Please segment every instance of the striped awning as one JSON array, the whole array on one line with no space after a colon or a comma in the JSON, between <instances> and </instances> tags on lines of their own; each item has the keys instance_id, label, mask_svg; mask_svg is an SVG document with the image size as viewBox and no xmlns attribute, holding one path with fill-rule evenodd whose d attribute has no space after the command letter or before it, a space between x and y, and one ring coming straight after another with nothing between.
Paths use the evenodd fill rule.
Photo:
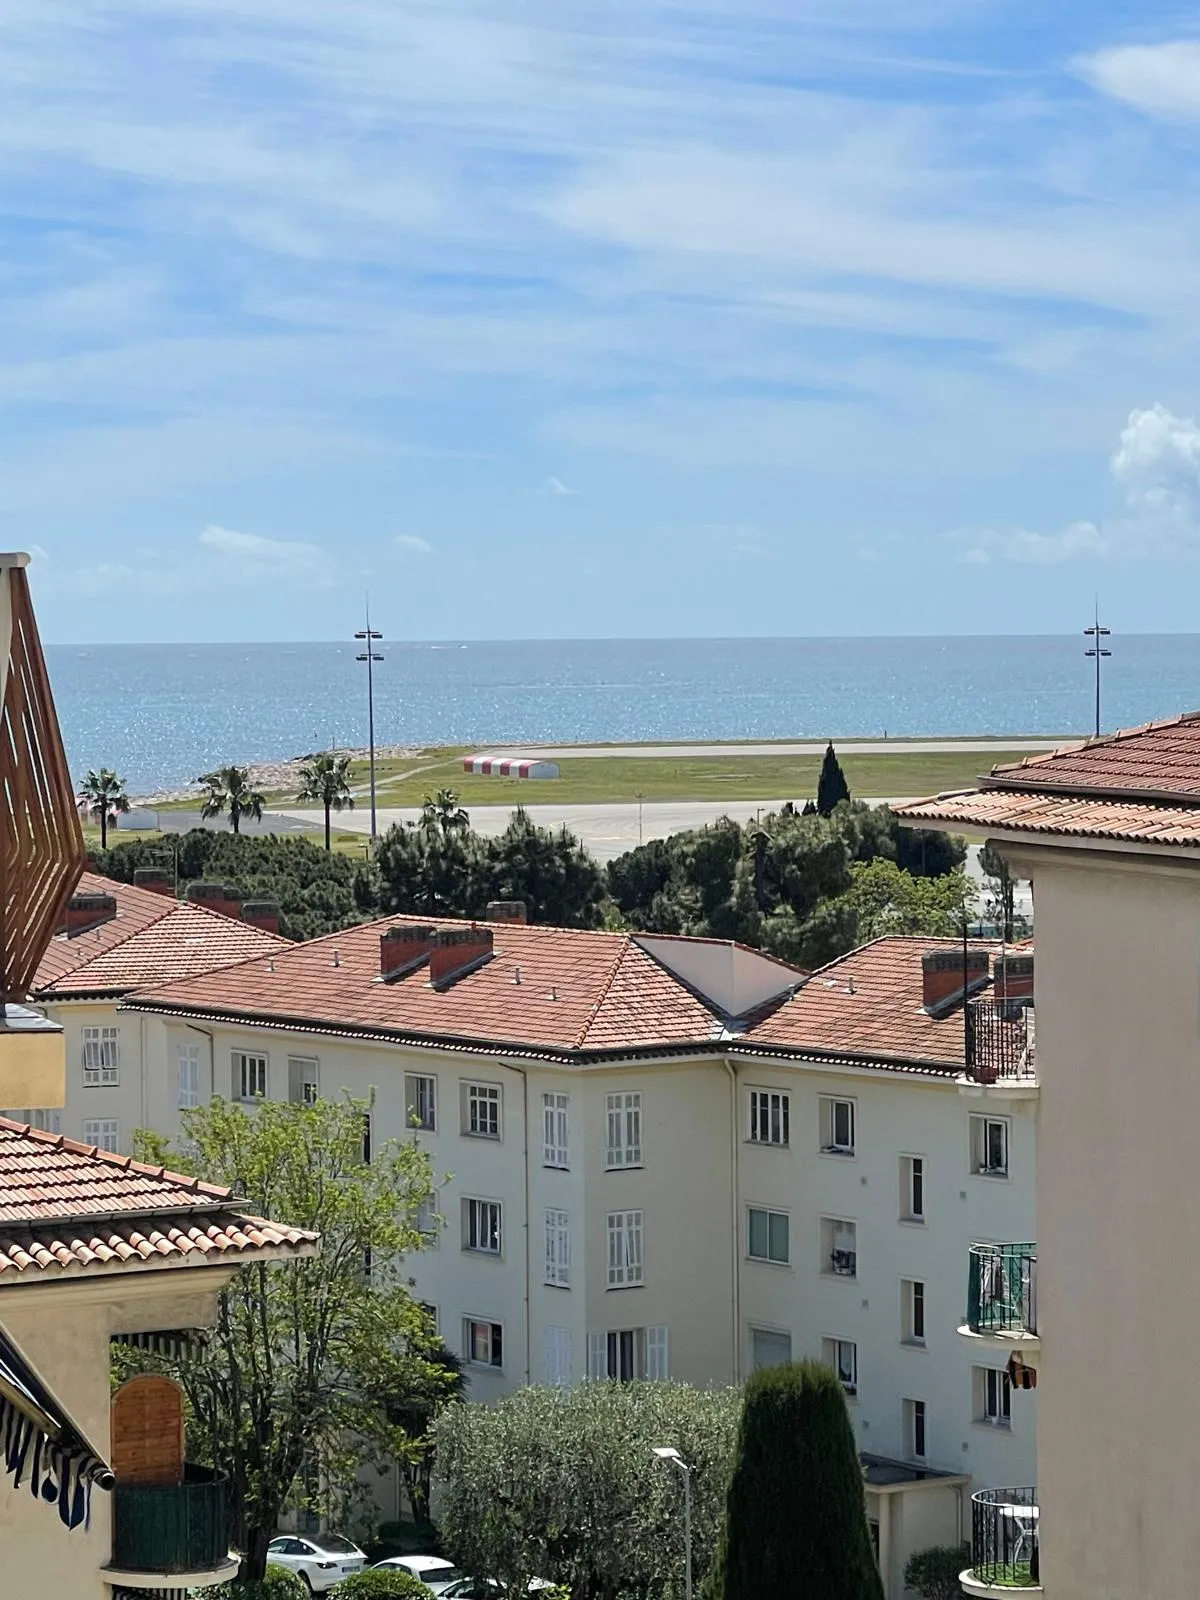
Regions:
<instances>
[{"instance_id":1,"label":"striped awning","mask_svg":"<svg viewBox=\"0 0 1200 1600\"><path fill-rule=\"evenodd\" d=\"M113 1334L111 1338L111 1343L151 1354L167 1360L177 1362L189 1359L195 1359L204 1351L209 1339L209 1329L188 1328L184 1329Z\"/></svg>"},{"instance_id":2,"label":"striped awning","mask_svg":"<svg viewBox=\"0 0 1200 1600\"><path fill-rule=\"evenodd\" d=\"M26 1481L33 1496L57 1506L60 1518L68 1530L89 1523L92 1485L111 1490L115 1475L71 1421L64 1410L39 1381L13 1340L0 1329L0 1466L13 1480L15 1487Z\"/></svg>"}]
</instances>

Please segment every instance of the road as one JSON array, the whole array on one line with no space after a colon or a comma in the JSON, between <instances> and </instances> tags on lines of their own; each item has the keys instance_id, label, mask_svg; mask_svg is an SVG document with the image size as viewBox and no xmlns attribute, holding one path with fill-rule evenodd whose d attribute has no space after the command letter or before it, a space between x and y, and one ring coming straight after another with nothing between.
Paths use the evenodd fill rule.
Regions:
<instances>
[{"instance_id":1,"label":"road","mask_svg":"<svg viewBox=\"0 0 1200 1600\"><path fill-rule=\"evenodd\" d=\"M520 746L480 749L474 758L510 760L519 759L620 758L675 759L736 757L823 756L828 741L789 743L703 744L589 746ZM1065 739L1016 738L1006 739L836 741L838 755L1027 752L1049 751L1062 747Z\"/></svg>"}]
</instances>

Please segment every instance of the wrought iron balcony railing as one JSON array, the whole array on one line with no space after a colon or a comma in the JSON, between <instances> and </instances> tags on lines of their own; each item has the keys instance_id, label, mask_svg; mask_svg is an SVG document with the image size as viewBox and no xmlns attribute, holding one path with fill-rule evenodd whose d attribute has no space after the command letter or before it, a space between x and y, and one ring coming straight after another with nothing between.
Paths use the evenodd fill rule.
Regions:
<instances>
[{"instance_id":1,"label":"wrought iron balcony railing","mask_svg":"<svg viewBox=\"0 0 1200 1600\"><path fill-rule=\"evenodd\" d=\"M987 996L968 1002L965 1014L966 1075L981 1084L1036 1078L1035 1011L1032 998L998 998Z\"/></svg>"},{"instance_id":2,"label":"wrought iron balcony railing","mask_svg":"<svg viewBox=\"0 0 1200 1600\"><path fill-rule=\"evenodd\" d=\"M1029 1588L1040 1584L1038 1537L1039 1510L1036 1487L986 1489L972 1495L972 1563L970 1574L977 1584L993 1587Z\"/></svg>"},{"instance_id":3,"label":"wrought iron balcony railing","mask_svg":"<svg viewBox=\"0 0 1200 1600\"><path fill-rule=\"evenodd\" d=\"M209 1572L223 1567L229 1554L226 1503L226 1483L224 1477L206 1468L188 1464L182 1484L157 1486L116 1483L113 1494L113 1567L116 1571L179 1574Z\"/></svg>"},{"instance_id":4,"label":"wrought iron balcony railing","mask_svg":"<svg viewBox=\"0 0 1200 1600\"><path fill-rule=\"evenodd\" d=\"M997 1336L1032 1336L1038 1333L1037 1304L1037 1249L1033 1243L975 1244L970 1247L967 1324L972 1333Z\"/></svg>"}]
</instances>

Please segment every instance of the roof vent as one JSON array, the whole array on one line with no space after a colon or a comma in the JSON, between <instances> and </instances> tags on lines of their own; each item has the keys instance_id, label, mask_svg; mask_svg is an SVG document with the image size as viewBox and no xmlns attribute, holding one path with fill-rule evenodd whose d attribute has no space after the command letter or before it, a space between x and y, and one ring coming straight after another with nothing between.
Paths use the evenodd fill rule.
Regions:
<instances>
[{"instance_id":1,"label":"roof vent","mask_svg":"<svg viewBox=\"0 0 1200 1600\"><path fill-rule=\"evenodd\" d=\"M514 900L507 901L493 900L487 904L485 917L488 922L497 923L527 924L528 918L526 902Z\"/></svg>"},{"instance_id":2,"label":"roof vent","mask_svg":"<svg viewBox=\"0 0 1200 1600\"><path fill-rule=\"evenodd\" d=\"M386 981L397 978L419 966L428 958L437 941L437 928L433 924L403 923L388 927L380 936L380 978Z\"/></svg>"},{"instance_id":3,"label":"roof vent","mask_svg":"<svg viewBox=\"0 0 1200 1600\"><path fill-rule=\"evenodd\" d=\"M922 957L923 1009L932 1016L943 1015L964 999L964 968L968 995L980 988L988 981L989 958L986 950L966 950L947 948L925 952Z\"/></svg>"},{"instance_id":4,"label":"roof vent","mask_svg":"<svg viewBox=\"0 0 1200 1600\"><path fill-rule=\"evenodd\" d=\"M429 957L430 983L436 987L449 984L490 960L493 954L493 931L491 927L473 924L468 927L457 926L437 929L436 943Z\"/></svg>"},{"instance_id":5,"label":"roof vent","mask_svg":"<svg viewBox=\"0 0 1200 1600\"><path fill-rule=\"evenodd\" d=\"M78 893L71 896L65 909L61 929L71 937L99 927L116 917L118 909L117 899L112 894L100 892L96 893Z\"/></svg>"}]
</instances>

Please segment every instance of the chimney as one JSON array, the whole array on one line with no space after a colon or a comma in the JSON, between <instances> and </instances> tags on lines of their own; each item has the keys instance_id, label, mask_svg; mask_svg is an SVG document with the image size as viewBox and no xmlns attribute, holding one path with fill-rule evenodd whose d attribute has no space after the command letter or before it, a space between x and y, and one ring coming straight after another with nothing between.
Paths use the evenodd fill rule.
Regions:
<instances>
[{"instance_id":1,"label":"chimney","mask_svg":"<svg viewBox=\"0 0 1200 1600\"><path fill-rule=\"evenodd\" d=\"M72 937L105 924L117 915L117 902L115 897L108 893L81 892L72 895L67 904L59 931L65 931L68 936Z\"/></svg>"},{"instance_id":2,"label":"chimney","mask_svg":"<svg viewBox=\"0 0 1200 1600\"><path fill-rule=\"evenodd\" d=\"M141 889L168 897L174 897L174 874L170 869L153 867L136 868L134 874L134 885Z\"/></svg>"},{"instance_id":3,"label":"chimney","mask_svg":"<svg viewBox=\"0 0 1200 1600\"><path fill-rule=\"evenodd\" d=\"M386 981L394 979L412 970L426 959L437 943L437 928L431 924L396 924L387 929L380 935L380 978Z\"/></svg>"},{"instance_id":4,"label":"chimney","mask_svg":"<svg viewBox=\"0 0 1200 1600\"><path fill-rule=\"evenodd\" d=\"M963 999L963 980L964 958L961 948L926 951L922 957L923 1007L928 1014L935 1015L949 1011L953 1005ZM989 959L985 950L968 950L965 960L968 993L980 988L988 979Z\"/></svg>"},{"instance_id":5,"label":"chimney","mask_svg":"<svg viewBox=\"0 0 1200 1600\"><path fill-rule=\"evenodd\" d=\"M485 916L487 922L494 923L526 924L528 920L527 907L524 901L510 901L492 900L487 905Z\"/></svg>"},{"instance_id":6,"label":"chimney","mask_svg":"<svg viewBox=\"0 0 1200 1600\"><path fill-rule=\"evenodd\" d=\"M997 955L993 965L993 987L996 999L1032 999L1034 995L1034 957L1031 953Z\"/></svg>"},{"instance_id":7,"label":"chimney","mask_svg":"<svg viewBox=\"0 0 1200 1600\"><path fill-rule=\"evenodd\" d=\"M280 933L280 908L276 902L268 900L246 901L242 908L241 919L244 923L276 935Z\"/></svg>"},{"instance_id":8,"label":"chimney","mask_svg":"<svg viewBox=\"0 0 1200 1600\"><path fill-rule=\"evenodd\" d=\"M435 946L431 952L429 962L430 983L435 987L449 983L490 959L493 952L493 931L491 927L473 924L468 927L457 926L437 929Z\"/></svg>"},{"instance_id":9,"label":"chimney","mask_svg":"<svg viewBox=\"0 0 1200 1600\"><path fill-rule=\"evenodd\" d=\"M188 902L237 920L241 918L242 904L241 895L235 887L216 883L195 882L189 885L186 892L186 898Z\"/></svg>"}]
</instances>

